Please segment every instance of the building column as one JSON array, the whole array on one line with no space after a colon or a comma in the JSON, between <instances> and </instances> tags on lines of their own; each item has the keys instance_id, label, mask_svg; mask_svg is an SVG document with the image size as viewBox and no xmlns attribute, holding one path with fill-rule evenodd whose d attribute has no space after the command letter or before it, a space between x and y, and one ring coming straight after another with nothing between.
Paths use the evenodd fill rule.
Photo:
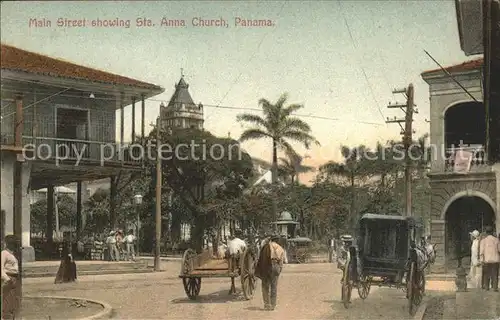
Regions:
<instances>
[{"instance_id":1,"label":"building column","mask_svg":"<svg viewBox=\"0 0 500 320\"><path fill-rule=\"evenodd\" d=\"M47 187L47 213L46 236L47 240L49 243L53 243L53 224L54 218L55 202L55 198L54 187L55 186L51 185Z\"/></svg>"},{"instance_id":2,"label":"building column","mask_svg":"<svg viewBox=\"0 0 500 320\"><path fill-rule=\"evenodd\" d=\"M121 93L120 96L120 142L122 146L124 143L124 100L123 93Z\"/></svg>"},{"instance_id":3,"label":"building column","mask_svg":"<svg viewBox=\"0 0 500 320\"><path fill-rule=\"evenodd\" d=\"M142 95L141 100L141 137L144 142L145 136L145 97L146 96Z\"/></svg>"},{"instance_id":4,"label":"building column","mask_svg":"<svg viewBox=\"0 0 500 320\"><path fill-rule=\"evenodd\" d=\"M78 180L77 185L77 190L76 217L76 229L77 239L80 240L82 235L82 186L82 182Z\"/></svg>"},{"instance_id":5,"label":"building column","mask_svg":"<svg viewBox=\"0 0 500 320\"><path fill-rule=\"evenodd\" d=\"M431 272L436 273L442 273L446 272L446 262L445 239L445 220L431 220L431 243L436 245L436 259L435 263L431 267Z\"/></svg>"},{"instance_id":6,"label":"building column","mask_svg":"<svg viewBox=\"0 0 500 320\"><path fill-rule=\"evenodd\" d=\"M117 180L116 176L114 176L110 178L110 228L114 230L116 222L116 203L117 189L116 180Z\"/></svg>"},{"instance_id":7,"label":"building column","mask_svg":"<svg viewBox=\"0 0 500 320\"><path fill-rule=\"evenodd\" d=\"M131 138L132 138L131 143L134 143L135 141L136 136L135 135L135 105L136 99L134 98L136 97L132 98L132 117Z\"/></svg>"},{"instance_id":8,"label":"building column","mask_svg":"<svg viewBox=\"0 0 500 320\"><path fill-rule=\"evenodd\" d=\"M31 196L29 187L31 175L31 161L25 161L22 165L22 237L21 241L23 249L23 260L26 262L35 261L35 252L30 242L31 238L31 213L30 196Z\"/></svg>"},{"instance_id":9,"label":"building column","mask_svg":"<svg viewBox=\"0 0 500 320\"><path fill-rule=\"evenodd\" d=\"M496 220L495 218L496 226L496 231L498 235L500 232L500 163L497 163L493 165L493 171L495 172L496 180L496 203L497 207L495 213L496 211Z\"/></svg>"}]
</instances>

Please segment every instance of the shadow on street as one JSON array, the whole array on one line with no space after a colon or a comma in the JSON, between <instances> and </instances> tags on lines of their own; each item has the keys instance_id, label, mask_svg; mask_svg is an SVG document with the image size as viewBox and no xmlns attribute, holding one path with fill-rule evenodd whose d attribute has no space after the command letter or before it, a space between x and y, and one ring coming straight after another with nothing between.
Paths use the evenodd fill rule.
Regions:
<instances>
[{"instance_id":1,"label":"shadow on street","mask_svg":"<svg viewBox=\"0 0 500 320\"><path fill-rule=\"evenodd\" d=\"M229 294L227 290L222 290L220 291L214 292L207 295L199 295L194 301L186 297L184 298L180 298L172 300L172 303L177 304L196 304L217 303L236 302L240 302L246 301L243 296L239 290L236 294Z\"/></svg>"}]
</instances>

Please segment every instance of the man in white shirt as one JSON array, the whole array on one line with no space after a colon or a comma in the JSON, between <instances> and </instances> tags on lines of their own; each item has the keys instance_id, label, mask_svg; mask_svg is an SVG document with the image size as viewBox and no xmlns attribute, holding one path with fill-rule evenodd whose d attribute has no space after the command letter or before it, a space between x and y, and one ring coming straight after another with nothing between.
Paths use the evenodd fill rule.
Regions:
<instances>
[{"instance_id":1,"label":"man in white shirt","mask_svg":"<svg viewBox=\"0 0 500 320\"><path fill-rule=\"evenodd\" d=\"M134 245L137 239L135 235L134 236L134 232L132 229L128 232L130 233L124 238L124 241L126 245L126 259L135 261L135 250Z\"/></svg>"},{"instance_id":2,"label":"man in white shirt","mask_svg":"<svg viewBox=\"0 0 500 320\"><path fill-rule=\"evenodd\" d=\"M14 254L18 245L18 243L15 236L10 235L5 237L5 247L1 253L1 276L2 298L2 319L12 319L16 317L20 309L19 303L20 289L18 278L19 276L19 272L18 261Z\"/></svg>"},{"instance_id":3,"label":"man in white shirt","mask_svg":"<svg viewBox=\"0 0 500 320\"><path fill-rule=\"evenodd\" d=\"M109 235L106 240L109 256L109 261L119 261L119 254L117 246L117 242L114 231L111 231Z\"/></svg>"},{"instance_id":4,"label":"man in white shirt","mask_svg":"<svg viewBox=\"0 0 500 320\"><path fill-rule=\"evenodd\" d=\"M247 244L241 239L237 237L232 238L234 239L229 240L228 245L228 249L230 257L231 256L237 256L245 251Z\"/></svg>"},{"instance_id":5,"label":"man in white shirt","mask_svg":"<svg viewBox=\"0 0 500 320\"><path fill-rule=\"evenodd\" d=\"M228 249L229 257L230 269L234 271L238 266L239 268L239 259L241 255L245 250L247 246L247 244L240 238L241 236L241 232L237 231L236 231L234 237L230 237L233 238L229 240L227 245Z\"/></svg>"},{"instance_id":6,"label":"man in white shirt","mask_svg":"<svg viewBox=\"0 0 500 320\"><path fill-rule=\"evenodd\" d=\"M481 288L481 279L482 269L480 265L479 254L479 250L480 234L478 230L473 230L470 234L472 242L471 249L471 262L469 274L468 276L471 282L471 288Z\"/></svg>"},{"instance_id":7,"label":"man in white shirt","mask_svg":"<svg viewBox=\"0 0 500 320\"><path fill-rule=\"evenodd\" d=\"M489 290L490 284L494 291L498 292L498 279L499 275L500 255L500 242L498 238L494 235L493 228L489 226L485 228L487 236L481 240L479 245L480 249L480 257L483 268L483 289Z\"/></svg>"}]
</instances>

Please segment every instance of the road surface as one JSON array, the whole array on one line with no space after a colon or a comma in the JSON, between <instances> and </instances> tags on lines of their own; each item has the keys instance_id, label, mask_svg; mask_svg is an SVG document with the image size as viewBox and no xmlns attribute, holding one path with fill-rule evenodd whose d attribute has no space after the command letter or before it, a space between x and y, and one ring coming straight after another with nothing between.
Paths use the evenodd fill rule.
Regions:
<instances>
[{"instance_id":1,"label":"road surface","mask_svg":"<svg viewBox=\"0 0 500 320\"><path fill-rule=\"evenodd\" d=\"M220 320L225 319L288 319L408 319L407 301L403 292L397 289L373 288L367 300L363 301L359 299L356 291L353 292L353 300L350 309L345 309L340 301L340 273L335 264L308 264L286 265L278 283L278 305L275 311L264 311L259 283L254 299L246 302L241 295L229 296L230 279L203 279L201 291L198 301L191 301L185 295L181 280L177 277L180 269L180 261L163 262L164 272L148 274L89 276L82 277L75 283L54 285L53 279L45 278L24 279L24 294L35 295L53 295L78 297L104 301L110 304L115 311L115 318L124 319L181 319L185 320L214 319ZM237 288L239 293L240 285L237 280Z\"/></svg>"}]
</instances>

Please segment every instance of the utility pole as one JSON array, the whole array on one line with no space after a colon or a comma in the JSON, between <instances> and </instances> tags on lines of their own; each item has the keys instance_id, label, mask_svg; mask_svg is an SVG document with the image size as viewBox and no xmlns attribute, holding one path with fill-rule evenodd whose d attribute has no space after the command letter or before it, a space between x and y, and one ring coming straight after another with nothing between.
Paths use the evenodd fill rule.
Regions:
<instances>
[{"instance_id":1,"label":"utility pole","mask_svg":"<svg viewBox=\"0 0 500 320\"><path fill-rule=\"evenodd\" d=\"M160 133L160 128L161 122L159 116L156 123L156 145L157 149L156 168L156 208L155 212L156 230L156 243L155 250L154 267L154 271L160 271L160 261L161 233L161 214L162 176L162 164L160 150L161 150Z\"/></svg>"},{"instance_id":2,"label":"utility pole","mask_svg":"<svg viewBox=\"0 0 500 320\"><path fill-rule=\"evenodd\" d=\"M408 88L400 89L393 89L393 94L400 93L405 94L406 100L406 104L388 104L389 109L398 108L404 111L405 115L404 119L394 117L393 119L387 118L386 123L397 123L401 128L401 133L403 136L403 141L405 152L405 200L406 204L405 213L406 216L412 216L412 190L411 183L412 181L411 176L412 172L411 168L412 164L411 153L411 147L413 139L413 134L414 132L412 126L414 113L418 113L418 110L414 109L415 105L414 102L414 89L413 84L409 84ZM405 123L404 127L400 124Z\"/></svg>"},{"instance_id":3,"label":"utility pole","mask_svg":"<svg viewBox=\"0 0 500 320\"><path fill-rule=\"evenodd\" d=\"M22 304L22 298L23 258L22 245L23 205L23 166L24 158L22 153L16 153L16 160L14 165L13 180L14 193L13 210L13 229L17 244L15 253L18 260L19 277L17 278L19 289L16 299L19 306ZM15 129L15 145L18 150L22 150L22 136L24 125L23 102L23 97L19 94L16 98Z\"/></svg>"}]
</instances>

